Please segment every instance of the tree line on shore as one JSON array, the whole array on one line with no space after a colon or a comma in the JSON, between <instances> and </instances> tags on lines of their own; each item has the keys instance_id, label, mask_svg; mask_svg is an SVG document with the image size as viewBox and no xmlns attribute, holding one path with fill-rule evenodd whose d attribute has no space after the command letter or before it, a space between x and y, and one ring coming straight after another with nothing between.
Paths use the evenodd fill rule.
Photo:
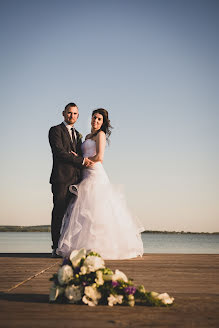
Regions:
<instances>
[{"instance_id":1,"label":"tree line on shore","mask_svg":"<svg viewBox=\"0 0 219 328\"><path fill-rule=\"evenodd\" d=\"M9 226L11 225L5 226L7 225L3 226L4 225L0 226L0 232L49 232L51 231L51 227L50 225L46 225L30 226Z\"/></svg>"},{"instance_id":2,"label":"tree line on shore","mask_svg":"<svg viewBox=\"0 0 219 328\"><path fill-rule=\"evenodd\" d=\"M1 225L0 228L0 232L49 232L51 231L51 227L50 225L46 225L28 226L19 226L5 225ZM219 234L219 232L215 232L211 233L207 232L194 232L176 231L160 231L150 230L146 230L142 233L156 233L171 234L169 233L176 234Z\"/></svg>"}]
</instances>

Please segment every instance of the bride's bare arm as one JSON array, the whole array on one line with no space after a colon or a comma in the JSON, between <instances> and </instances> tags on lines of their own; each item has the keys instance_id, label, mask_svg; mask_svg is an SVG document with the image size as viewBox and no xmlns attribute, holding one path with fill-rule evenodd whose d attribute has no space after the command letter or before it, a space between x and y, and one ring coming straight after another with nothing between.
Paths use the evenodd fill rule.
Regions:
<instances>
[{"instance_id":1,"label":"bride's bare arm","mask_svg":"<svg viewBox=\"0 0 219 328\"><path fill-rule=\"evenodd\" d=\"M105 148L106 142L106 136L104 132L102 131L101 131L97 134L96 143L96 155L92 157L90 157L88 158L94 162L103 162Z\"/></svg>"}]
</instances>

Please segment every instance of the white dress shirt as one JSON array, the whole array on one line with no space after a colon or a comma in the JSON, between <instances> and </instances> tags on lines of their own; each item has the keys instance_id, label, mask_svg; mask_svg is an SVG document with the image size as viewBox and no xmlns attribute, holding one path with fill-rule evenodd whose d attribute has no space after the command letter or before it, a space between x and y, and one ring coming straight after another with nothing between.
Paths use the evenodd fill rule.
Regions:
<instances>
[{"instance_id":1,"label":"white dress shirt","mask_svg":"<svg viewBox=\"0 0 219 328\"><path fill-rule=\"evenodd\" d=\"M72 138L72 130L70 129L74 128L73 132L74 131L75 140L77 143L77 137L74 126L67 124L64 120L63 122L68 130L70 136L72 141L73 141Z\"/></svg>"}]
</instances>

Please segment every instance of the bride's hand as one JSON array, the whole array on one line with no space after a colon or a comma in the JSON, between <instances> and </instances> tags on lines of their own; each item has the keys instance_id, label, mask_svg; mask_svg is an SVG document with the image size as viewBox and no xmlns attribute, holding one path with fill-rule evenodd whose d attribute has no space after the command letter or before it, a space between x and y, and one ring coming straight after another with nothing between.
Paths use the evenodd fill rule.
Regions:
<instances>
[{"instance_id":1,"label":"bride's hand","mask_svg":"<svg viewBox=\"0 0 219 328\"><path fill-rule=\"evenodd\" d=\"M78 156L78 154L72 151L71 152L74 156Z\"/></svg>"}]
</instances>

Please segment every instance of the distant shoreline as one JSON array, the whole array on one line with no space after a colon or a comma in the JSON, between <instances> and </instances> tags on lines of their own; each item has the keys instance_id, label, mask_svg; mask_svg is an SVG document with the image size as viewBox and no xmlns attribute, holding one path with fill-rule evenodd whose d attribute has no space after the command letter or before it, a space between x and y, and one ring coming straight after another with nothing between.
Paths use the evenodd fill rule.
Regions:
<instances>
[{"instance_id":1,"label":"distant shoreline","mask_svg":"<svg viewBox=\"0 0 219 328\"><path fill-rule=\"evenodd\" d=\"M30 226L12 226L8 225L8 226L5 225L1 225L0 228L0 232L50 232L51 230L51 229L50 225L46 225ZM211 232L213 233L207 232L198 232L172 231L164 231L150 230L146 230L142 233L149 233L154 234L152 233L169 234L200 234L215 235L219 234L219 232Z\"/></svg>"},{"instance_id":2,"label":"distant shoreline","mask_svg":"<svg viewBox=\"0 0 219 328\"><path fill-rule=\"evenodd\" d=\"M32 226L2 226L4 225L0 226L0 232L50 232L51 230L51 229L50 225L46 225Z\"/></svg>"}]
</instances>

